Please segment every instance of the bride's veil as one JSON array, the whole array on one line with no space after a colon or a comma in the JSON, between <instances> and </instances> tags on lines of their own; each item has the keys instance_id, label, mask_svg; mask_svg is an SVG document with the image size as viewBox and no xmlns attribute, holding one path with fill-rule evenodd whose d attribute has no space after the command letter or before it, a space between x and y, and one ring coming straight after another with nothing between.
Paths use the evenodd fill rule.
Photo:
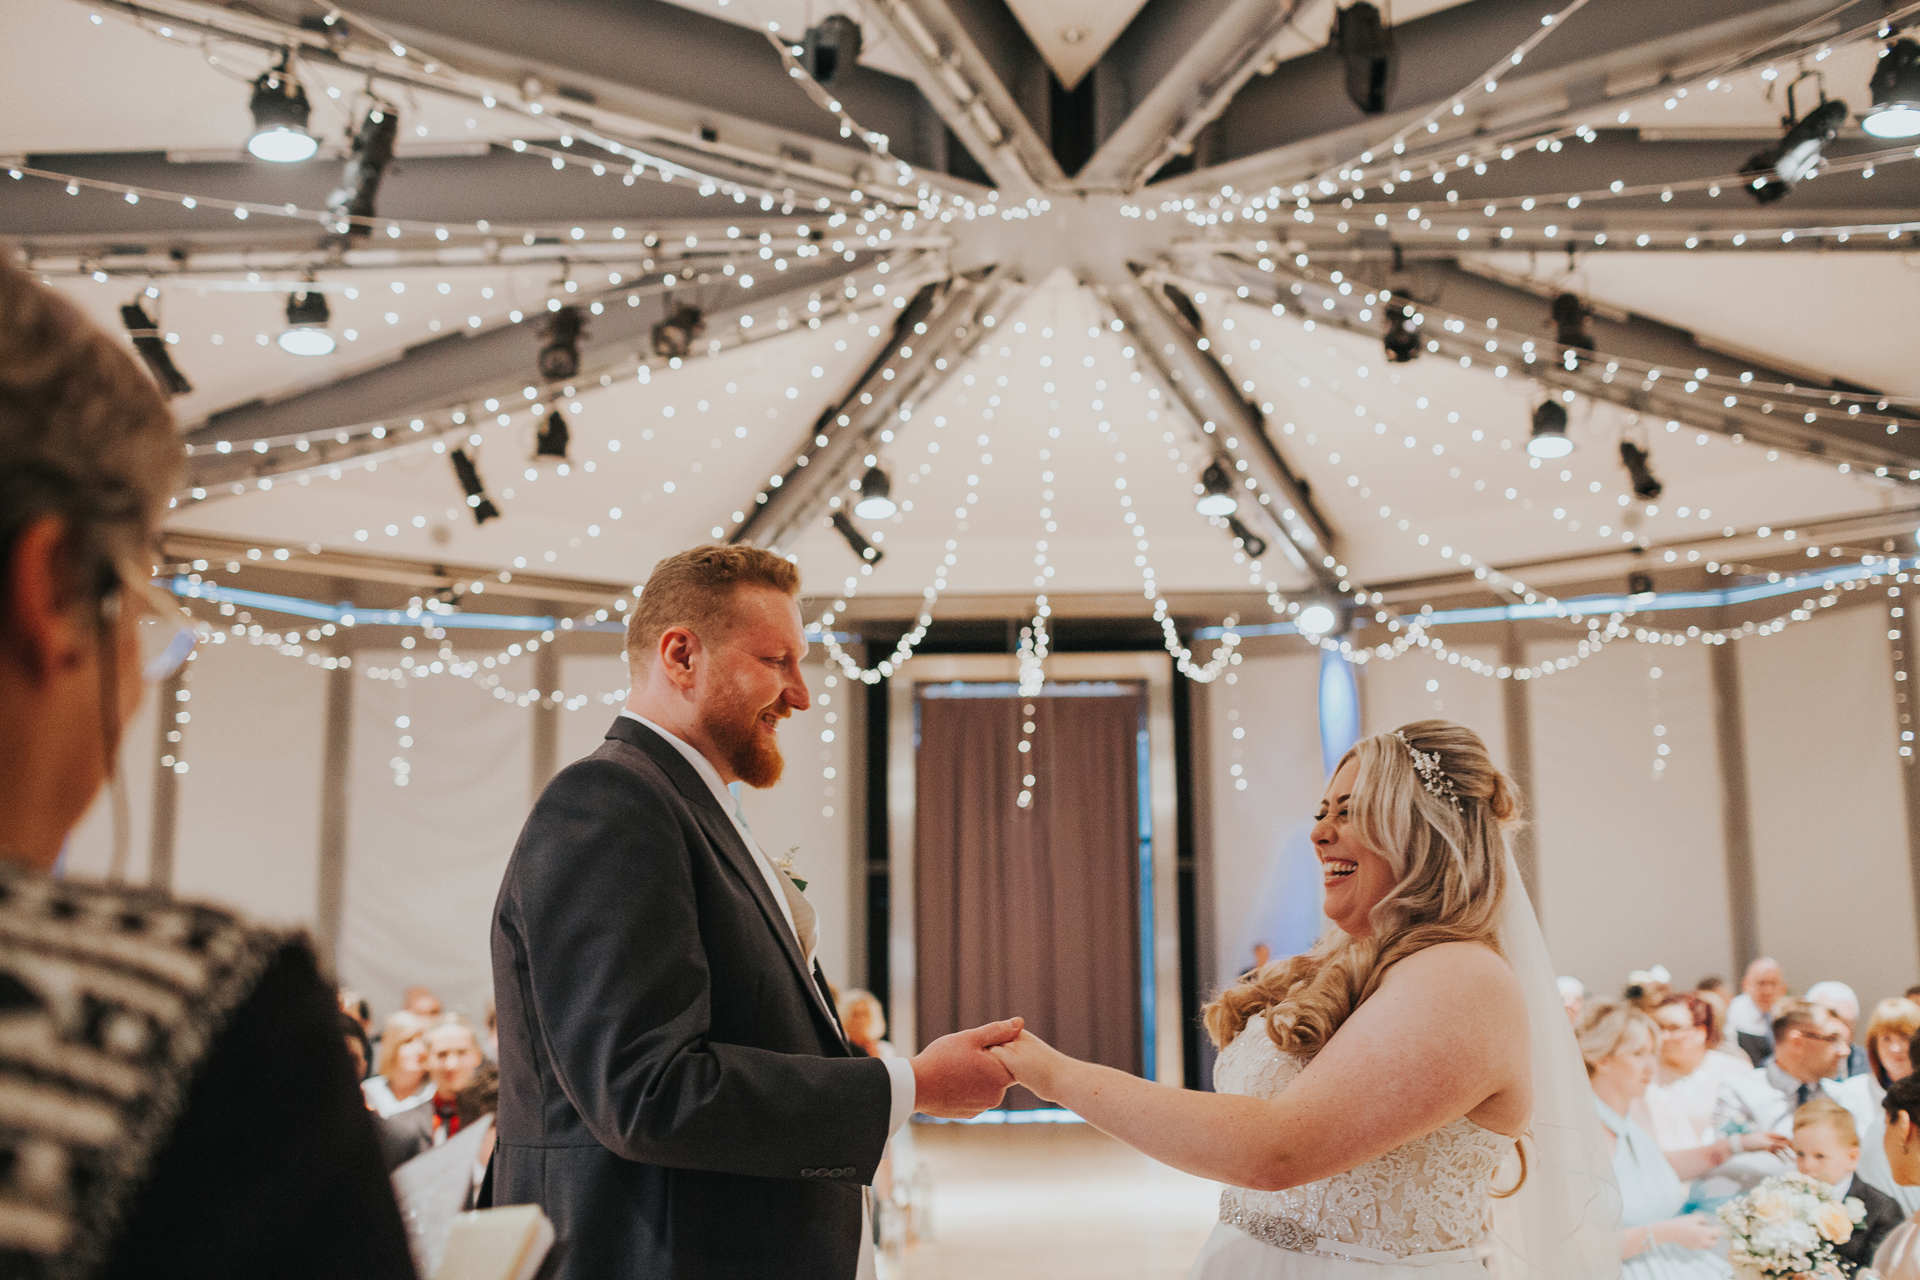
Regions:
<instances>
[{"instance_id":1,"label":"bride's veil","mask_svg":"<svg viewBox=\"0 0 1920 1280\"><path fill-rule=\"evenodd\" d=\"M1621 1201L1612 1171L1610 1153L1603 1142L1587 1074L1556 984L1556 974L1527 892L1510 851L1506 855L1506 891L1499 931L1500 945L1524 991L1529 1027L1534 1099L1533 1117L1526 1142L1527 1170L1525 1183L1515 1195L1494 1201L1492 1275L1499 1280L1610 1280L1621 1275L1619 1228ZM1509 1186L1518 1172L1517 1162L1510 1160L1497 1185Z\"/></svg>"}]
</instances>

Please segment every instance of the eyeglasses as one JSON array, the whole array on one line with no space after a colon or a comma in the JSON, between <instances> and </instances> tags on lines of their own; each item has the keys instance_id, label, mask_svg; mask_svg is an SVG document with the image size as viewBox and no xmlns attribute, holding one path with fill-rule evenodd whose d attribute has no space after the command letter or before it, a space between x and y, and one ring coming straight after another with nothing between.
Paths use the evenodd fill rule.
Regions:
<instances>
[{"instance_id":1,"label":"eyeglasses","mask_svg":"<svg viewBox=\"0 0 1920 1280\"><path fill-rule=\"evenodd\" d=\"M1847 1037L1841 1033L1820 1034L1803 1029L1797 1029L1795 1034L1805 1039L1813 1041L1829 1046L1838 1046L1847 1043Z\"/></svg>"},{"instance_id":2,"label":"eyeglasses","mask_svg":"<svg viewBox=\"0 0 1920 1280\"><path fill-rule=\"evenodd\" d=\"M205 625L192 617L169 592L154 584L148 574L135 566L116 563L112 568L118 583L102 602L102 617L110 623L118 619L119 611L130 603L137 613L136 624L143 678L151 683L165 680L180 669L200 640Z\"/></svg>"}]
</instances>

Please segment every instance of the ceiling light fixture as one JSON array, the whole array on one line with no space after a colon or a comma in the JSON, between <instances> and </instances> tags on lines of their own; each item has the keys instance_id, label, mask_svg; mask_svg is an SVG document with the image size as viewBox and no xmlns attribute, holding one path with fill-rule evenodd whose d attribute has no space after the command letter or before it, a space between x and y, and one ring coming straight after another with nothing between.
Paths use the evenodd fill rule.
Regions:
<instances>
[{"instance_id":1,"label":"ceiling light fixture","mask_svg":"<svg viewBox=\"0 0 1920 1280\"><path fill-rule=\"evenodd\" d=\"M1383 313L1388 323L1383 342L1385 351L1389 359L1397 363L1408 363L1418 356L1421 347L1420 324L1423 317L1412 303L1393 302L1383 307Z\"/></svg>"},{"instance_id":2,"label":"ceiling light fixture","mask_svg":"<svg viewBox=\"0 0 1920 1280\"><path fill-rule=\"evenodd\" d=\"M332 353L336 347L336 342L328 327L330 323L330 310L324 294L316 288L289 294L285 312L288 327L278 336L278 345L286 352L299 356L324 356Z\"/></svg>"},{"instance_id":3,"label":"ceiling light fixture","mask_svg":"<svg viewBox=\"0 0 1920 1280\"><path fill-rule=\"evenodd\" d=\"M1235 516L1228 516L1227 521L1229 529L1234 536L1237 544L1252 559L1258 559L1265 555L1269 545Z\"/></svg>"},{"instance_id":4,"label":"ceiling light fixture","mask_svg":"<svg viewBox=\"0 0 1920 1280\"><path fill-rule=\"evenodd\" d=\"M705 327L700 309L687 304L674 307L669 301L667 317L653 326L651 334L652 350L661 357L683 359L689 356L694 342Z\"/></svg>"},{"instance_id":5,"label":"ceiling light fixture","mask_svg":"<svg viewBox=\"0 0 1920 1280\"><path fill-rule=\"evenodd\" d=\"M450 459L459 482L466 496L467 504L473 512L476 525L483 525L487 520L498 517L501 513L497 507L486 495L483 483L474 462L464 449L456 447L450 451Z\"/></svg>"},{"instance_id":6,"label":"ceiling light fixture","mask_svg":"<svg viewBox=\"0 0 1920 1280\"><path fill-rule=\"evenodd\" d=\"M146 312L140 302L136 300L121 307L121 317L135 348L155 380L168 398L190 393L194 388L174 364L163 336L159 333L156 323Z\"/></svg>"},{"instance_id":7,"label":"ceiling light fixture","mask_svg":"<svg viewBox=\"0 0 1920 1280\"><path fill-rule=\"evenodd\" d=\"M1196 503L1196 510L1199 514L1212 518L1232 516L1238 509L1238 503L1233 494L1231 477L1216 458L1208 466L1203 473L1200 484L1201 495Z\"/></svg>"},{"instance_id":8,"label":"ceiling light fixture","mask_svg":"<svg viewBox=\"0 0 1920 1280\"><path fill-rule=\"evenodd\" d=\"M822 85L830 84L840 70L854 65L862 50L862 32L855 20L846 14L833 14L805 32L799 60L810 77Z\"/></svg>"},{"instance_id":9,"label":"ceiling light fixture","mask_svg":"<svg viewBox=\"0 0 1920 1280\"><path fill-rule=\"evenodd\" d=\"M1345 66L1345 87L1350 100L1366 115L1378 115L1385 111L1397 78L1397 65L1392 34L1375 5L1361 0L1343 9L1336 9L1329 40Z\"/></svg>"},{"instance_id":10,"label":"ceiling light fixture","mask_svg":"<svg viewBox=\"0 0 1920 1280\"><path fill-rule=\"evenodd\" d=\"M271 162L288 163L307 160L317 153L318 143L308 131L310 105L304 88L290 72L291 55L290 51L284 53L278 66L265 71L254 81L250 104L255 129L247 144L248 151L257 158Z\"/></svg>"},{"instance_id":11,"label":"ceiling light fixture","mask_svg":"<svg viewBox=\"0 0 1920 1280\"><path fill-rule=\"evenodd\" d=\"M832 525L842 536L856 555L866 564L878 564L884 557L884 553L872 545L860 531L842 511L835 510L829 519Z\"/></svg>"},{"instance_id":12,"label":"ceiling light fixture","mask_svg":"<svg viewBox=\"0 0 1920 1280\"><path fill-rule=\"evenodd\" d=\"M1563 292L1556 297L1551 306L1551 316L1556 332L1555 342L1563 348L1591 351L1595 349L1595 342L1586 324L1592 311L1579 296L1570 292Z\"/></svg>"},{"instance_id":13,"label":"ceiling light fixture","mask_svg":"<svg viewBox=\"0 0 1920 1280\"><path fill-rule=\"evenodd\" d=\"M1826 100L1822 87L1822 101L1798 120L1793 96L1796 83L1788 86L1788 115L1782 119L1786 129L1780 142L1750 157L1738 172L1749 179L1747 189L1760 203L1769 203L1784 197L1798 183L1812 176L1819 165L1825 145L1833 140L1848 118L1848 108L1843 100Z\"/></svg>"},{"instance_id":14,"label":"ceiling light fixture","mask_svg":"<svg viewBox=\"0 0 1920 1280\"><path fill-rule=\"evenodd\" d=\"M1873 105L1861 116L1861 128L1869 134L1881 138L1906 138L1920 135L1920 44L1909 38L1902 38L1882 49L1877 67L1869 83Z\"/></svg>"},{"instance_id":15,"label":"ceiling light fixture","mask_svg":"<svg viewBox=\"0 0 1920 1280\"><path fill-rule=\"evenodd\" d=\"M1536 459L1559 459L1573 452L1574 445L1566 433L1568 418L1566 410L1556 401L1549 399L1534 408L1531 421L1532 427L1526 451Z\"/></svg>"},{"instance_id":16,"label":"ceiling light fixture","mask_svg":"<svg viewBox=\"0 0 1920 1280\"><path fill-rule=\"evenodd\" d=\"M584 331L584 318L579 308L569 305L548 313L542 329L543 342L538 355L538 365L541 376L548 382L563 382L576 376L580 366L579 343Z\"/></svg>"},{"instance_id":17,"label":"ceiling light fixture","mask_svg":"<svg viewBox=\"0 0 1920 1280\"><path fill-rule=\"evenodd\" d=\"M1624 439L1618 446L1622 463L1632 479L1632 493L1639 499L1650 502L1659 498L1664 490L1663 484L1650 470L1650 451Z\"/></svg>"},{"instance_id":18,"label":"ceiling light fixture","mask_svg":"<svg viewBox=\"0 0 1920 1280\"><path fill-rule=\"evenodd\" d=\"M570 429L560 410L556 407L548 415L536 432L535 458L567 461L570 439Z\"/></svg>"},{"instance_id":19,"label":"ceiling light fixture","mask_svg":"<svg viewBox=\"0 0 1920 1280\"><path fill-rule=\"evenodd\" d=\"M862 477L858 485L861 496L854 508L856 515L869 520L882 520L892 517L899 508L890 496L890 482L885 472L876 465L869 467Z\"/></svg>"},{"instance_id":20,"label":"ceiling light fixture","mask_svg":"<svg viewBox=\"0 0 1920 1280\"><path fill-rule=\"evenodd\" d=\"M351 153L343 171L340 187L329 195L327 207L335 222L334 232L352 238L370 236L372 228L367 220L374 217L377 192L384 175L392 160L399 126L398 113L391 105L377 102L351 136Z\"/></svg>"},{"instance_id":21,"label":"ceiling light fixture","mask_svg":"<svg viewBox=\"0 0 1920 1280\"><path fill-rule=\"evenodd\" d=\"M1303 633L1318 637L1329 633L1338 625L1338 615L1334 609L1323 603L1311 603L1302 608L1295 619L1296 626Z\"/></svg>"}]
</instances>

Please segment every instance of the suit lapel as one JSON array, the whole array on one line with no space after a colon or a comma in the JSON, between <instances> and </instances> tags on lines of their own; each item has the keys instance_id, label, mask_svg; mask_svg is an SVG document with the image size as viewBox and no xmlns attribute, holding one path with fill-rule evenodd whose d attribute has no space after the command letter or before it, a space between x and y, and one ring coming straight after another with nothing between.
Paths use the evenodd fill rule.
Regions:
<instances>
[{"instance_id":1,"label":"suit lapel","mask_svg":"<svg viewBox=\"0 0 1920 1280\"><path fill-rule=\"evenodd\" d=\"M811 994L814 1008L823 1016L836 1042L845 1045L837 1017L829 1005L759 865L702 777L673 746L640 722L624 715L617 718L607 736L618 738L642 750L662 769L691 808L703 832L754 897L767 924L804 988Z\"/></svg>"}]
</instances>

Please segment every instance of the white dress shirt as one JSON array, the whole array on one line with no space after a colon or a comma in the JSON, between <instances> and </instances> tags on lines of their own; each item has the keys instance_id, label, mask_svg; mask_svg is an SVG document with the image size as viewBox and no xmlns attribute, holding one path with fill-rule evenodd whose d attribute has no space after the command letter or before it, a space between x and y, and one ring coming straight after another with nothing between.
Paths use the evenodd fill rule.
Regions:
<instances>
[{"instance_id":1,"label":"white dress shirt","mask_svg":"<svg viewBox=\"0 0 1920 1280\"><path fill-rule=\"evenodd\" d=\"M1717 1096L1714 1117L1717 1128L1743 1127L1748 1131L1769 1131L1791 1136L1803 1082L1771 1062L1723 1081ZM1734 1155L1702 1180L1701 1186L1725 1182L1735 1183L1735 1193L1749 1189L1768 1177L1794 1170L1794 1156L1754 1151ZM1845 1105L1845 1099L1835 1096L1836 1081L1820 1080L1806 1086L1807 1100L1825 1095Z\"/></svg>"},{"instance_id":2,"label":"white dress shirt","mask_svg":"<svg viewBox=\"0 0 1920 1280\"><path fill-rule=\"evenodd\" d=\"M728 789L714 766L696 749L661 726L626 708L619 713L642 724L663 738L685 758L710 789L717 803L730 819L761 872L790 929L812 968L818 935L801 938L788 893L799 895L799 890L785 874L775 867L758 845L745 820L736 797ZM882 1059L892 1081L888 1137L899 1131L913 1113L916 1099L916 1084L911 1063L903 1058Z\"/></svg>"}]
</instances>

